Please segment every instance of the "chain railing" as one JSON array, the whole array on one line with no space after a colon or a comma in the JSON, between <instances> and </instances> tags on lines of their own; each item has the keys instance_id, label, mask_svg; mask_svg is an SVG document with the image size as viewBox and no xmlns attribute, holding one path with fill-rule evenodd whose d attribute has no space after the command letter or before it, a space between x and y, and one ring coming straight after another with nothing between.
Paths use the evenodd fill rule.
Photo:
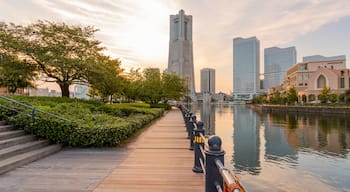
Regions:
<instances>
[{"instance_id":1,"label":"chain railing","mask_svg":"<svg viewBox=\"0 0 350 192\"><path fill-rule=\"evenodd\" d=\"M202 121L197 121L196 116L188 109L183 105L178 106L181 110L183 116L190 141L190 145L189 149L194 151L194 166L192 169L193 172L205 174L205 192L246 192L238 177L231 173L231 171L224 166L224 158L225 152L221 149L222 142L220 137L213 135L207 138L205 136L205 132Z\"/></svg>"}]
</instances>

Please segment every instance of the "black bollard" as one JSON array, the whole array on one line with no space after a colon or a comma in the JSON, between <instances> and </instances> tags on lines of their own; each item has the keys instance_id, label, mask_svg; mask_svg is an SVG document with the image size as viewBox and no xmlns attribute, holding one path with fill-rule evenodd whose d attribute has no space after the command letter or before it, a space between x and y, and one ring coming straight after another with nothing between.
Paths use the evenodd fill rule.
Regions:
<instances>
[{"instance_id":1,"label":"black bollard","mask_svg":"<svg viewBox=\"0 0 350 192\"><path fill-rule=\"evenodd\" d=\"M200 134L205 135L205 132L203 128L203 122L198 120L197 127L194 131L194 166L192 170L192 171L198 173L203 173L203 171L202 167L200 163L200 160L201 158L204 164L204 158L200 149L200 145L204 150L204 141Z\"/></svg>"},{"instance_id":2,"label":"black bollard","mask_svg":"<svg viewBox=\"0 0 350 192\"><path fill-rule=\"evenodd\" d=\"M206 160L205 164L206 168L205 185L206 185L205 190L205 192L212 192L217 191L216 185L214 184L218 183L221 187L223 190L223 179L217 166L215 162L216 160L220 160L224 166L224 156L225 152L221 149L221 145L222 143L220 137L213 135L214 136L210 136L208 140L209 150L205 151L206 156Z\"/></svg>"},{"instance_id":3,"label":"black bollard","mask_svg":"<svg viewBox=\"0 0 350 192\"><path fill-rule=\"evenodd\" d=\"M190 122L192 117L192 113L190 110L187 114L185 123L186 125L186 129L188 134L187 139L190 139L190 129L191 123Z\"/></svg>"},{"instance_id":4,"label":"black bollard","mask_svg":"<svg viewBox=\"0 0 350 192\"><path fill-rule=\"evenodd\" d=\"M193 143L194 135L194 133L193 132L195 128L197 123L196 116L194 115L193 114L190 121L190 125L189 129L190 127L189 131L190 135L189 134L190 140L190 145L189 149L192 150L193 150L194 144L193 146L194 141Z\"/></svg>"}]
</instances>

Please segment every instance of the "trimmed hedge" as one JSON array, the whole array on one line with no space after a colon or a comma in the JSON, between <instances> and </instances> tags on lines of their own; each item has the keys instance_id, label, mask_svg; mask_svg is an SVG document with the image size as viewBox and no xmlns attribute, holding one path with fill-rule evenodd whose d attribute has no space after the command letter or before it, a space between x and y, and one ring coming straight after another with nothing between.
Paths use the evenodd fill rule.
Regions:
<instances>
[{"instance_id":1,"label":"trimmed hedge","mask_svg":"<svg viewBox=\"0 0 350 192\"><path fill-rule=\"evenodd\" d=\"M41 98L21 97L19 100L28 104L33 105L39 109L61 116L74 121L70 122L51 117L45 114L37 112L35 121L32 121L29 110L24 113L14 115L9 118L9 122L21 128L38 136L49 140L54 143L62 143L68 146L79 147L90 147L115 146L120 144L134 134L135 132L163 114L164 109L156 108L152 109L144 105L141 107L122 104L105 104L97 102L84 101L72 99L53 98L50 102L50 98Z\"/></svg>"}]
</instances>

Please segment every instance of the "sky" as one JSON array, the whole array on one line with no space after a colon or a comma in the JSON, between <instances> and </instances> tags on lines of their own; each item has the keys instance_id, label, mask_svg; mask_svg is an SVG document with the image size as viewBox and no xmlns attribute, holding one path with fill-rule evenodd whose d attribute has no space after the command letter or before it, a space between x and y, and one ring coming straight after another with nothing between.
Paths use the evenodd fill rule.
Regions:
<instances>
[{"instance_id":1,"label":"sky","mask_svg":"<svg viewBox=\"0 0 350 192\"><path fill-rule=\"evenodd\" d=\"M346 55L348 68L350 56L350 0L294 0L290 1L272 0L140 0L0 0L0 22L11 22L24 25L32 23L38 20L46 20L84 26L90 25L100 29L96 34L96 39L102 41L102 45L106 47L106 53L114 58L119 58L122 62L122 67L127 71L132 68L139 68L156 67L164 70L168 65L169 33L169 15L177 14L181 8L189 15L193 16L193 45L196 91L200 90L200 69L209 67L216 69L216 92L232 93L233 55L233 38L240 37L245 38L256 36L260 41L260 47L261 73L263 73L263 48L277 46L281 48L295 46L297 50L297 61L301 62L303 56L318 55L329 56Z\"/></svg>"}]
</instances>

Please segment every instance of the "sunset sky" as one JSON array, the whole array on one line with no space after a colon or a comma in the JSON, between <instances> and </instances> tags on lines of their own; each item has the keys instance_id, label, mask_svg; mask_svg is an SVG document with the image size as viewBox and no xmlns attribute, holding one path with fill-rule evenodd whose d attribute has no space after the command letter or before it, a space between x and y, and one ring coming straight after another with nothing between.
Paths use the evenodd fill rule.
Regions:
<instances>
[{"instance_id":1,"label":"sunset sky","mask_svg":"<svg viewBox=\"0 0 350 192\"><path fill-rule=\"evenodd\" d=\"M297 52L297 60L301 61L302 57L317 54L327 56L346 55L348 68L350 56L350 0L295 0L291 1L269 0L264 1L256 0L0 0L0 21L21 24L28 24L40 19L61 22L69 24L91 25L101 30L96 35L97 39L101 40L107 49L107 53L115 58L121 58L123 69L155 67L166 69L168 60L169 34L169 15L178 13L179 9L184 9L185 13L193 16L193 41L194 61L197 91L199 91L199 72L201 68L209 67L216 69L216 91L222 91L228 93L232 92L232 39L236 37L247 37L256 36L261 42L261 67L263 67L263 48L275 46L283 47L296 46Z\"/></svg>"}]
</instances>

